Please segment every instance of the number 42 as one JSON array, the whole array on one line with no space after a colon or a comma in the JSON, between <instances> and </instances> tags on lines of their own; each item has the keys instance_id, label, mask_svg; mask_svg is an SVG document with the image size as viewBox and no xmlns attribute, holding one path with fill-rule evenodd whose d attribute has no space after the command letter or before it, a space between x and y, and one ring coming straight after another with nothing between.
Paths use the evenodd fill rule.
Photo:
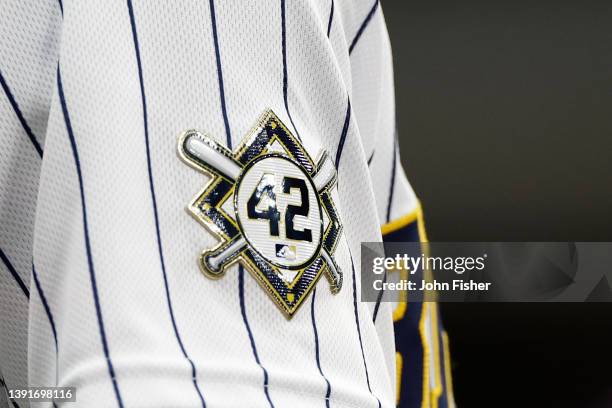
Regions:
<instances>
[{"instance_id":1,"label":"number 42","mask_svg":"<svg viewBox=\"0 0 612 408\"><path fill-rule=\"evenodd\" d=\"M279 236L279 222L281 215L277 207L277 202L275 189L275 177L271 174L264 174L247 202L247 214L250 219L264 219L269 221L270 236ZM307 217L309 213L309 204L308 189L306 183L303 179L285 176L282 181L282 192L285 194L291 194L291 189L298 189L300 194L301 200L300 205L287 205L284 218L284 222L286 230L285 234L288 239L312 242L312 233L310 229L296 230L294 227L294 217L297 215ZM268 205L263 209L257 209L261 202Z\"/></svg>"}]
</instances>

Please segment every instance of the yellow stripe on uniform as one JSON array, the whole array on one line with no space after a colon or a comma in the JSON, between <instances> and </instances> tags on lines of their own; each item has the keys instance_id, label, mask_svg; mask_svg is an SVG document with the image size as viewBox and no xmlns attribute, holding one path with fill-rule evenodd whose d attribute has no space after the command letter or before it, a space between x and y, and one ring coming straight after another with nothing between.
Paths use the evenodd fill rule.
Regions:
<instances>
[{"instance_id":1,"label":"yellow stripe on uniform","mask_svg":"<svg viewBox=\"0 0 612 408\"><path fill-rule=\"evenodd\" d=\"M419 215L420 211L420 206L419 204L415 210L401 217L382 225L381 229L382 235L386 235L392 232L394 232L416 221Z\"/></svg>"},{"instance_id":2,"label":"yellow stripe on uniform","mask_svg":"<svg viewBox=\"0 0 612 408\"><path fill-rule=\"evenodd\" d=\"M446 384L447 392L447 399L449 408L455 408L456 404L454 399L452 377L451 364L448 335L443 329L442 333L442 338L444 358L444 367Z\"/></svg>"},{"instance_id":3,"label":"yellow stripe on uniform","mask_svg":"<svg viewBox=\"0 0 612 408\"><path fill-rule=\"evenodd\" d=\"M418 222L418 229L421 242L428 242L425 226L423 213L421 205L419 201L416 208L412 212L408 213L381 226L381 232L383 236L401 229L407 226L416 221Z\"/></svg>"}]
</instances>

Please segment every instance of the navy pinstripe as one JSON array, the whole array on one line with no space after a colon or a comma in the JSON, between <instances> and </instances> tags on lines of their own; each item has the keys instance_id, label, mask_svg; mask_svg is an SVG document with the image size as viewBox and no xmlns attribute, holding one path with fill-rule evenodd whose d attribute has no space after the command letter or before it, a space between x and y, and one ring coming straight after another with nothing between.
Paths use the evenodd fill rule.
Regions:
<instances>
[{"instance_id":1,"label":"navy pinstripe","mask_svg":"<svg viewBox=\"0 0 612 408\"><path fill-rule=\"evenodd\" d=\"M362 342L361 333L357 303L356 277L352 254L349 247L351 262L353 281L353 292L354 310L357 330L365 371L368 389L376 399L378 402L378 407L381 406L380 400L372 393L369 380L369 375ZM339 167L341 156L343 149L350 122L351 110L350 98L347 103L347 110L345 118L345 122L343 128L336 155L336 169L340 168Z\"/></svg>"},{"instance_id":2,"label":"navy pinstripe","mask_svg":"<svg viewBox=\"0 0 612 408\"><path fill-rule=\"evenodd\" d=\"M4 378L0 377L0 386L6 390L8 391L8 388L4 380ZM19 407L15 401L12 398L8 397L8 392L6 392L6 395L12 403L13 407L19 408Z\"/></svg>"},{"instance_id":3,"label":"navy pinstripe","mask_svg":"<svg viewBox=\"0 0 612 408\"><path fill-rule=\"evenodd\" d=\"M132 31L139 78L143 111L143 115L144 131L149 182L153 209L159 255L167 304L176 339L183 355L191 367L192 381L203 408L206 406L205 401L197 382L197 374L195 366L193 362L187 353L179 333L172 305L165 264L160 230L157 204L153 178L148 127L147 110L142 67L134 13L131 0L127 0L127 3Z\"/></svg>"},{"instance_id":4,"label":"navy pinstripe","mask_svg":"<svg viewBox=\"0 0 612 408\"><path fill-rule=\"evenodd\" d=\"M327 31L327 35L329 38L332 25L333 18L334 12L334 0L331 0L330 14L329 17Z\"/></svg>"},{"instance_id":5,"label":"navy pinstripe","mask_svg":"<svg viewBox=\"0 0 612 408\"><path fill-rule=\"evenodd\" d=\"M0 83L18 119L41 159L43 155L43 151L39 143L30 127L24 117L9 87L0 70Z\"/></svg>"},{"instance_id":6,"label":"navy pinstripe","mask_svg":"<svg viewBox=\"0 0 612 408\"><path fill-rule=\"evenodd\" d=\"M60 69L58 65L57 74L57 83L60 101L66 128L70 142L77 173L79 185L82 208L82 213L84 232L85 245L91 284L95 307L102 345L116 398L119 407L123 408L123 404L122 399L111 358L106 335L101 307L97 287L96 278L88 228L87 211L83 179L78 151L66 103L62 83Z\"/></svg>"},{"instance_id":7,"label":"navy pinstripe","mask_svg":"<svg viewBox=\"0 0 612 408\"><path fill-rule=\"evenodd\" d=\"M283 92L284 102L287 114L294 129L298 139L301 140L299 133L292 118L288 104L288 80L286 50L286 7L285 0L281 0L281 24L282 28L281 32L282 38L282 49L283 71Z\"/></svg>"},{"instance_id":8,"label":"navy pinstripe","mask_svg":"<svg viewBox=\"0 0 612 408\"><path fill-rule=\"evenodd\" d=\"M40 284L37 273L33 262L32 265L32 272L33 280L42 303L51 326L52 331L54 339L56 351L57 353L58 347L57 333L55 324L54 319L49 306L45 295Z\"/></svg>"},{"instance_id":9,"label":"navy pinstripe","mask_svg":"<svg viewBox=\"0 0 612 408\"><path fill-rule=\"evenodd\" d=\"M0 258L3 262L18 285L27 298L29 299L30 294L28 288L20 277L8 258L0 247Z\"/></svg>"},{"instance_id":10,"label":"navy pinstripe","mask_svg":"<svg viewBox=\"0 0 612 408\"><path fill-rule=\"evenodd\" d=\"M372 161L374 157L375 151L375 150L374 148L370 156L367 161L367 165L370 166Z\"/></svg>"},{"instance_id":11,"label":"navy pinstripe","mask_svg":"<svg viewBox=\"0 0 612 408\"><path fill-rule=\"evenodd\" d=\"M311 319L313 326L313 330L314 334L315 344L316 360L318 369L321 375L325 381L327 386L325 399L326 407L329 408L330 404L331 386L329 381L324 374L321 367L320 360L319 344L318 337L318 333L316 324L315 313L315 306L316 288L313 289L311 304Z\"/></svg>"},{"instance_id":12,"label":"navy pinstripe","mask_svg":"<svg viewBox=\"0 0 612 408\"><path fill-rule=\"evenodd\" d=\"M238 279L239 287L239 297L241 312L244 324L247 330L253 354L256 362L262 370L264 375L264 389L265 395L269 404L271 408L274 408L274 405L271 400L268 389L268 375L267 371L260 361L257 350L254 338L247 318L246 311L244 296L244 269L240 264L239 269Z\"/></svg>"},{"instance_id":13,"label":"navy pinstripe","mask_svg":"<svg viewBox=\"0 0 612 408\"><path fill-rule=\"evenodd\" d=\"M390 222L390 217L392 205L393 198L394 194L395 182L397 156L397 142L394 138L393 159L391 175L390 189L388 199L386 218L386 223Z\"/></svg>"},{"instance_id":14,"label":"navy pinstripe","mask_svg":"<svg viewBox=\"0 0 612 408\"><path fill-rule=\"evenodd\" d=\"M301 141L298 130L294 123L289 110L287 92L288 85L287 72L286 49L286 7L285 0L281 0L282 49L283 61L283 93L286 110L290 120L298 138ZM329 382L325 375L323 374L320 363L319 352L318 335L314 310L314 304L316 289L313 292L312 298L311 321L312 321L315 343L316 360L318 369L321 375L325 381L327 386L326 397L326 406L329 406L329 398L331 391L331 387ZM332 2L332 15L333 13L333 0ZM331 15L329 23L331 26Z\"/></svg>"},{"instance_id":15,"label":"navy pinstripe","mask_svg":"<svg viewBox=\"0 0 612 408\"><path fill-rule=\"evenodd\" d=\"M34 265L32 262L32 273L36 288L40 297L51 327L55 345L56 353L56 360L58 353L58 344L56 328L54 320L47 301L39 281L37 275ZM53 407L57 408L56 402L52 402Z\"/></svg>"},{"instance_id":16,"label":"navy pinstripe","mask_svg":"<svg viewBox=\"0 0 612 408\"><path fill-rule=\"evenodd\" d=\"M373 313L373 322L376 323L376 321L380 305L383 295L383 291L379 291L375 305L375 307ZM387 279L387 275L386 270L383 277L383 285L386 283Z\"/></svg>"},{"instance_id":17,"label":"navy pinstripe","mask_svg":"<svg viewBox=\"0 0 612 408\"><path fill-rule=\"evenodd\" d=\"M32 263L32 273L33 279L35 283L36 288L44 308L51 327L55 345L56 353L56 358L57 360L58 346L57 333L55 324L54 319L38 278L34 263ZM52 402L53 407L57 408L56 402Z\"/></svg>"},{"instance_id":18,"label":"navy pinstripe","mask_svg":"<svg viewBox=\"0 0 612 408\"><path fill-rule=\"evenodd\" d=\"M395 138L394 140L393 159L391 176L390 189L387 206L386 222L388 223L390 220L391 207L393 199L395 182L396 167L397 141ZM382 297L383 292L381 291L378 296L374 311L373 321L376 322L377 315L380 304ZM372 155L368 161L368 166L374 154L373 150ZM384 277L384 282L386 282L387 275L386 271Z\"/></svg>"},{"instance_id":19,"label":"navy pinstripe","mask_svg":"<svg viewBox=\"0 0 612 408\"><path fill-rule=\"evenodd\" d=\"M335 163L336 168L338 171L342 153L348 130L350 122L351 112L351 104L349 98L347 104L347 109L344 123L337 150L336 154Z\"/></svg>"},{"instance_id":20,"label":"navy pinstripe","mask_svg":"<svg viewBox=\"0 0 612 408\"><path fill-rule=\"evenodd\" d=\"M355 318L359 341L362 356L366 378L367 386L369 391L372 395L378 402L378 407L381 408L381 402L372 392L369 379L369 374L364 352L361 334L360 324L359 319L358 304L357 297L356 280L356 276L354 264L352 254L349 247L349 252L351 260L352 275L353 281L353 299Z\"/></svg>"},{"instance_id":21,"label":"navy pinstripe","mask_svg":"<svg viewBox=\"0 0 612 408\"><path fill-rule=\"evenodd\" d=\"M361 25L359 29L351 43L350 47L349 48L349 55L351 54L355 46L366 28L370 22L373 16L378 8L379 4L379 0L375 0L375 2L370 11Z\"/></svg>"},{"instance_id":22,"label":"navy pinstripe","mask_svg":"<svg viewBox=\"0 0 612 408\"><path fill-rule=\"evenodd\" d=\"M10 402L11 401L13 408L20 408L18 404L17 404L15 400L9 397ZM2 382L4 387L8 390L7 386L6 385L3 380L3 382ZM8 395L8 392L7 393Z\"/></svg>"},{"instance_id":23,"label":"navy pinstripe","mask_svg":"<svg viewBox=\"0 0 612 408\"><path fill-rule=\"evenodd\" d=\"M264 378L264 392L267 400L271 408L274 408L268 391L269 377L267 371L260 361L254 337L247 317L244 296L244 269L240 265L238 283L240 307L244 325L248 335L253 355L258 366L262 369ZM213 28L213 38L214 42L217 66L219 85L221 103L227 139L227 147L232 150L232 140L230 127L226 109L226 103L224 91L224 86L222 72L222 63L220 57L220 50L216 28L216 19L214 5L214 0L210 0L211 23Z\"/></svg>"},{"instance_id":24,"label":"navy pinstripe","mask_svg":"<svg viewBox=\"0 0 612 408\"><path fill-rule=\"evenodd\" d=\"M216 18L214 4L214 0L210 0L209 3L210 10L212 31L215 50L216 61L218 77L220 96L222 112L226 131L227 146L231 148L232 143L225 99L224 86L220 53L220 49L218 39L216 23Z\"/></svg>"}]
</instances>

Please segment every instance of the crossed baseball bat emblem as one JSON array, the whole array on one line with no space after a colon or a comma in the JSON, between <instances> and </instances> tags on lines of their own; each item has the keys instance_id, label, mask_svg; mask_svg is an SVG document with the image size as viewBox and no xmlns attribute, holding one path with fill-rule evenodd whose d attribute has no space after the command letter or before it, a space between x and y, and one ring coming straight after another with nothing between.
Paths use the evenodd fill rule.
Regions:
<instances>
[{"instance_id":1,"label":"crossed baseball bat emblem","mask_svg":"<svg viewBox=\"0 0 612 408\"><path fill-rule=\"evenodd\" d=\"M234 186L234 194L237 194L238 188L243 171L247 164L240 163L232 152L212 138L196 130L190 130L183 133L179 139L179 154L188 164L215 177L220 176ZM250 246L253 251L257 252L257 248L253 248L244 236L244 231L239 230L233 238L225 239L216 247L201 254L201 264L205 273L214 279L223 276L225 269L239 259L242 252ZM312 173L308 173L316 190L317 200L321 201L322 196L336 181L336 169L326 153L320 156ZM338 292L342 285L342 273L330 253L329 249L321 242L319 246L319 253L313 259L321 257L327 266L325 269L332 288L332 292ZM219 227L207 222L209 228L219 235ZM297 162L285 154L281 155L292 161L295 165L300 166ZM237 208L235 208L235 217L238 217ZM325 240L322 235L320 241Z\"/></svg>"}]
</instances>

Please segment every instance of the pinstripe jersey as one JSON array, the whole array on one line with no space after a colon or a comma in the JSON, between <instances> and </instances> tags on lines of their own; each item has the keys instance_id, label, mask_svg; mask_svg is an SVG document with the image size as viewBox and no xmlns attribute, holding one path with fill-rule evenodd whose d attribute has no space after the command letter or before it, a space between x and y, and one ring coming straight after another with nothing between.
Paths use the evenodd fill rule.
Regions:
<instances>
[{"instance_id":1,"label":"pinstripe jersey","mask_svg":"<svg viewBox=\"0 0 612 408\"><path fill-rule=\"evenodd\" d=\"M75 386L78 407L393 407L452 406L446 338L440 330L436 306L360 302L360 243L384 240L424 240L420 207L400 164L396 140L391 52L381 7L375 0L143 1L3 0L0 17L0 371L6 388L33 386ZM11 401L12 406L27 407L27 401ZM223 268L213 272L218 259ZM198 130L190 140L188 129Z\"/></svg>"}]
</instances>

